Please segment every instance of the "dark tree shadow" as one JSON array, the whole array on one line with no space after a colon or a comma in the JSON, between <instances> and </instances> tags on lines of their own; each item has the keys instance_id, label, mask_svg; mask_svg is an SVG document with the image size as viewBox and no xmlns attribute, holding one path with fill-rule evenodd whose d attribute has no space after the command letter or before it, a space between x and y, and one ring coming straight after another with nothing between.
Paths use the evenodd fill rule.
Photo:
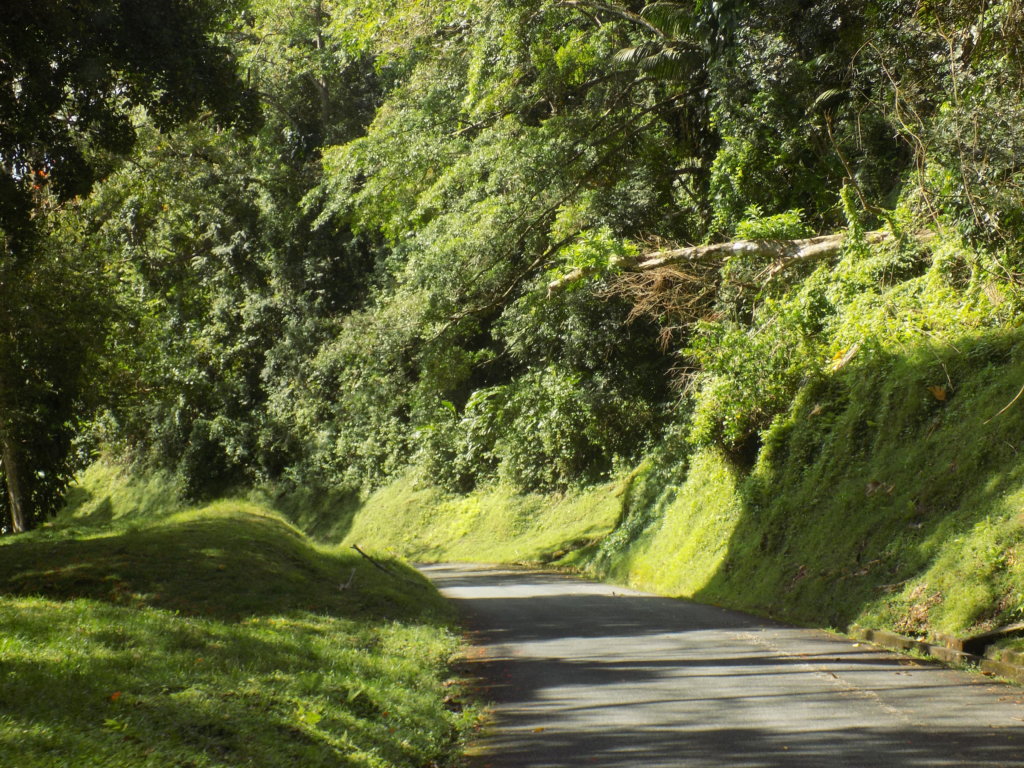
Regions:
<instances>
[{"instance_id":1,"label":"dark tree shadow","mask_svg":"<svg viewBox=\"0 0 1024 768\"><path fill-rule=\"evenodd\" d=\"M479 680L480 696L494 705L489 731L480 742L475 766L540 768L587 765L622 768L641 766L857 766L1024 766L1024 728L1019 727L1024 709L980 693L961 676L927 663L879 653L835 637L684 600L612 593L616 588L550 574L481 566L433 565L422 569L459 607L472 640L485 651L462 663L462 673ZM978 716L987 706L1002 707L999 716L983 723ZM937 702L919 711L913 702Z\"/></svg>"}]
</instances>

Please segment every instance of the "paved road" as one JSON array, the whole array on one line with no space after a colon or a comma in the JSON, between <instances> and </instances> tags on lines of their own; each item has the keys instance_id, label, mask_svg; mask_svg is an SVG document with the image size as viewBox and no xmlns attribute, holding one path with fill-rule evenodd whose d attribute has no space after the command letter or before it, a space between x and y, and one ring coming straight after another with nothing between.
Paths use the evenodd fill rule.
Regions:
<instances>
[{"instance_id":1,"label":"paved road","mask_svg":"<svg viewBox=\"0 0 1024 768\"><path fill-rule=\"evenodd\" d=\"M715 608L556 575L506 568L452 564L425 566L421 570L460 606L481 650L472 670L485 681L484 697L494 702L493 727L484 739L476 765L494 768L562 768L593 765L609 768L711 767L736 768L779 766L894 768L953 766L1024 766L1024 690L859 646L817 631L798 629Z\"/></svg>"}]
</instances>

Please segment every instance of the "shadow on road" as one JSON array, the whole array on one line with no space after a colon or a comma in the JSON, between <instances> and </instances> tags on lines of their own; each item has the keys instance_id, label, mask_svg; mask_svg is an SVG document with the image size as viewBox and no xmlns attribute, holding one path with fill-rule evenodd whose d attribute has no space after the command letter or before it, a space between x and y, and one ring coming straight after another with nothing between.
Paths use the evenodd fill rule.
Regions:
<instances>
[{"instance_id":1,"label":"shadow on road","mask_svg":"<svg viewBox=\"0 0 1024 768\"><path fill-rule=\"evenodd\" d=\"M999 695L985 690L989 685L917 661L878 653L829 636L686 601L653 597L553 574L469 566L429 566L422 569L461 608L475 643L485 650L480 658L466 663L465 672L483 681L482 696L494 703L492 727L476 765L494 768L596 765L612 768L663 766L745 767L750 766L895 766L1024 766L1024 712L1018 703L999 703ZM986 720L990 706L1004 706L994 719ZM998 687L1005 699L1017 696L1013 689Z\"/></svg>"},{"instance_id":2,"label":"shadow on road","mask_svg":"<svg viewBox=\"0 0 1024 768\"><path fill-rule=\"evenodd\" d=\"M631 768L673 766L755 767L802 766L809 768L933 768L937 766L1022 766L1019 739L998 734L982 734L966 729L931 731L865 729L818 730L811 721L803 731L782 733L766 729L710 726L704 730L665 728L610 728L604 733L560 731L556 725L539 733L518 726L516 717L501 719L504 735L495 737L487 749L494 758L481 757L480 765L558 768L580 765L599 765L605 768Z\"/></svg>"}]
</instances>

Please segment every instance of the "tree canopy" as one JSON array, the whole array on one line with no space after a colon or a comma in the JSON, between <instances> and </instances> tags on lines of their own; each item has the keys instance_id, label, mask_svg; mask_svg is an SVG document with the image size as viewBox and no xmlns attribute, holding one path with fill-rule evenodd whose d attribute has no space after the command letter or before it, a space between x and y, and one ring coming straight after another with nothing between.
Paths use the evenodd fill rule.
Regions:
<instances>
[{"instance_id":1,"label":"tree canopy","mask_svg":"<svg viewBox=\"0 0 1024 768\"><path fill-rule=\"evenodd\" d=\"M52 511L68 478L70 447L88 400L86 380L110 313L103 300L105 263L83 239L82 226L60 210L70 201L81 198L135 145L134 109L144 109L148 120L165 130L195 118L208 109L220 124L252 125L257 117L256 103L238 75L226 34L233 8L217 2L53 2L33 0L7 8L0 21L0 371L0 455L7 492L5 502L10 529L18 532Z\"/></svg>"},{"instance_id":2,"label":"tree canopy","mask_svg":"<svg viewBox=\"0 0 1024 768\"><path fill-rule=\"evenodd\" d=\"M1007 322L1020 297L1022 116L1018 7L1012 2L935 4L886 0L603 2L599 0L253 0L249 4L193 0L187 3L27 2L0 20L0 186L5 260L0 275L0 430L26 459L37 521L50 509L70 468L99 449L176 472L194 496L260 481L369 487L408 470L460 491L487 482L507 482L523 490L558 490L608 477L657 444L674 445L682 460L691 446L713 442L742 460L803 385L865 339ZM897 283L908 306L905 325L850 328L849 307L876 300ZM5 455L6 488L29 482ZM783 258L803 242L820 258ZM927 232L957 251L942 259ZM735 239L761 246L699 249ZM701 259L656 260L666 253L699 253ZM98 318L109 332L89 333Z\"/></svg>"}]
</instances>

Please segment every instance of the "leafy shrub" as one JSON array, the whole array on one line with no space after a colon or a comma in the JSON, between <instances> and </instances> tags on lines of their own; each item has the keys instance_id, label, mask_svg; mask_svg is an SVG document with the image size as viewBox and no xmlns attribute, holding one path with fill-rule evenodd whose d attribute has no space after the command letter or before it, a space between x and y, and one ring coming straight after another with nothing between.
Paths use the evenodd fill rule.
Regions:
<instances>
[{"instance_id":1,"label":"leafy shrub","mask_svg":"<svg viewBox=\"0 0 1024 768\"><path fill-rule=\"evenodd\" d=\"M748 206L744 213L745 217L736 227L736 237L740 239L756 240L761 239L775 239L779 240L804 238L810 236L812 230L803 222L803 211L799 209L792 209L779 214L765 216L760 207L755 204Z\"/></svg>"},{"instance_id":2,"label":"leafy shrub","mask_svg":"<svg viewBox=\"0 0 1024 768\"><path fill-rule=\"evenodd\" d=\"M821 344L803 333L796 313L773 318L776 322L753 328L745 328L716 323L704 323L698 329L686 351L699 365L701 370L692 382L695 404L692 420L691 440L697 444L718 444L732 451L741 450L767 426L775 415L785 411L798 388L821 368Z\"/></svg>"},{"instance_id":3,"label":"leafy shrub","mask_svg":"<svg viewBox=\"0 0 1024 768\"><path fill-rule=\"evenodd\" d=\"M635 244L616 238L608 227L603 227L597 230L589 230L578 235L574 241L560 251L559 258L561 265L558 269L552 270L551 278L561 277L575 270L580 270L583 275L603 277L616 268L623 260L635 258L639 251ZM580 280L566 287L570 290L580 285Z\"/></svg>"},{"instance_id":4,"label":"leafy shrub","mask_svg":"<svg viewBox=\"0 0 1024 768\"><path fill-rule=\"evenodd\" d=\"M430 477L458 490L468 490L480 479L497 478L521 490L564 489L576 483L607 478L617 458L633 456L642 438L654 427L655 408L642 398L624 393L601 375L587 377L553 366L523 375L508 384L478 390L468 399L460 419L447 406L443 415L422 434L425 439L424 462Z\"/></svg>"}]
</instances>

